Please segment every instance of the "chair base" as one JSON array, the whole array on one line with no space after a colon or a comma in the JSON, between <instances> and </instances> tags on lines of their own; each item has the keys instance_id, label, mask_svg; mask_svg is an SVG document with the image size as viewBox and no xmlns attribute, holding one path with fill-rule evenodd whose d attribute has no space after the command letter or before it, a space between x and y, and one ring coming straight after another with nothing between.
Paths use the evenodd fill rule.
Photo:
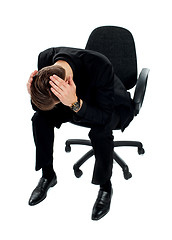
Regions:
<instances>
[{"instance_id":1,"label":"chair base","mask_svg":"<svg viewBox=\"0 0 172 240\"><path fill-rule=\"evenodd\" d=\"M80 170L80 166L86 161L94 155L94 150L92 149L89 151L76 162L73 167L75 176L78 178L82 176L83 172ZM145 151L141 142L133 141L114 141L114 147L129 146L138 148L138 154L140 155L145 153ZM127 180L131 178L132 176L132 175L129 171L129 169L127 165L119 155L114 151L113 153L113 157L114 159L119 165L122 168L124 177ZM68 140L67 140L65 144L66 144L65 149L66 152L70 152L71 150L71 145L83 145L92 146L90 140L76 139L70 139Z\"/></svg>"}]
</instances>

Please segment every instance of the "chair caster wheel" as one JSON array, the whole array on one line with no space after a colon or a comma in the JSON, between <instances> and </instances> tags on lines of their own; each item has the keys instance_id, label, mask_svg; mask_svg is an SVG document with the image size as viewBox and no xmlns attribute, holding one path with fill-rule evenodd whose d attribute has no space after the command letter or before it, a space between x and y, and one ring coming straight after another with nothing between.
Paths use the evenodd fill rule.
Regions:
<instances>
[{"instance_id":1,"label":"chair caster wheel","mask_svg":"<svg viewBox=\"0 0 172 240\"><path fill-rule=\"evenodd\" d=\"M71 146L70 145L66 145L65 150L67 152L71 152Z\"/></svg>"},{"instance_id":2,"label":"chair caster wheel","mask_svg":"<svg viewBox=\"0 0 172 240\"><path fill-rule=\"evenodd\" d=\"M138 148L138 154L141 155L145 153L145 150L142 148Z\"/></svg>"},{"instance_id":3,"label":"chair caster wheel","mask_svg":"<svg viewBox=\"0 0 172 240\"><path fill-rule=\"evenodd\" d=\"M131 178L132 176L132 175L129 171L129 170L128 166L124 166L126 167L123 169L124 178L127 180Z\"/></svg>"},{"instance_id":4,"label":"chair caster wheel","mask_svg":"<svg viewBox=\"0 0 172 240\"><path fill-rule=\"evenodd\" d=\"M80 169L75 169L74 167L74 173L77 178L80 178L81 177L83 173Z\"/></svg>"},{"instance_id":5,"label":"chair caster wheel","mask_svg":"<svg viewBox=\"0 0 172 240\"><path fill-rule=\"evenodd\" d=\"M124 178L127 180L131 178L132 176L133 175L129 172L124 172Z\"/></svg>"}]
</instances>

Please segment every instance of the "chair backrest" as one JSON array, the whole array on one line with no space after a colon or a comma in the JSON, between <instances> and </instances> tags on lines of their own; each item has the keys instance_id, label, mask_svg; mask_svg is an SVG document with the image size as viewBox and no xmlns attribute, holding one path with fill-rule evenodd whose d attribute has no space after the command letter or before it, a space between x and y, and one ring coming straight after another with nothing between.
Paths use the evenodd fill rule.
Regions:
<instances>
[{"instance_id":1,"label":"chair backrest","mask_svg":"<svg viewBox=\"0 0 172 240\"><path fill-rule=\"evenodd\" d=\"M97 28L93 30L89 37L88 41L86 45L86 49L96 51L101 53L105 55L111 62L114 68L114 70L116 74L120 79L123 83L127 90L128 90L135 86L135 85L137 81L137 61L136 56L135 45L134 40L132 35L129 31L125 29L120 27L110 26L103 26Z\"/></svg>"}]
</instances>

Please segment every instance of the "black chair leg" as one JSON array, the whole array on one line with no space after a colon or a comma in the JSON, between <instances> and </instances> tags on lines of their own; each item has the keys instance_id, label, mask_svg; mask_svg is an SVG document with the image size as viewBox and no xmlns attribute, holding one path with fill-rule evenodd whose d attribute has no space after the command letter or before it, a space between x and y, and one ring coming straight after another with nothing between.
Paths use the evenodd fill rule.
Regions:
<instances>
[{"instance_id":1,"label":"black chair leg","mask_svg":"<svg viewBox=\"0 0 172 240\"><path fill-rule=\"evenodd\" d=\"M94 155L94 151L92 148L91 150L86 153L86 154L75 163L73 167L74 173L77 178L82 177L80 176L84 173L80 170L80 166L86 161Z\"/></svg>"},{"instance_id":2,"label":"black chair leg","mask_svg":"<svg viewBox=\"0 0 172 240\"><path fill-rule=\"evenodd\" d=\"M80 166L91 157L94 155L94 150L92 149L89 151L75 163L73 167L75 176L78 178L82 176L83 172L80 170ZM144 152L143 146L141 142L133 141L114 141L114 147L126 146L130 146L137 147L138 149L138 154L144 154L145 150ZM127 165L115 151L113 153L113 157L115 161L119 164L123 171L124 177L127 180L131 178L132 176L132 175L129 171L129 169ZM72 151L71 150L71 145L77 144L82 145L92 146L90 140L76 139L70 139L66 141L65 151L68 152Z\"/></svg>"},{"instance_id":3,"label":"black chair leg","mask_svg":"<svg viewBox=\"0 0 172 240\"><path fill-rule=\"evenodd\" d=\"M135 141L114 141L114 147L127 146L133 147L137 147L138 149L138 154L140 155L145 153L145 151L143 147L143 144L141 142Z\"/></svg>"},{"instance_id":4,"label":"black chair leg","mask_svg":"<svg viewBox=\"0 0 172 240\"><path fill-rule=\"evenodd\" d=\"M92 146L91 143L91 141L90 140L78 139L68 139L65 144L66 146L65 145L65 150L66 152L70 152L71 150L71 146L69 145L83 145Z\"/></svg>"},{"instance_id":5,"label":"black chair leg","mask_svg":"<svg viewBox=\"0 0 172 240\"><path fill-rule=\"evenodd\" d=\"M86 161L94 155L94 150L92 149L89 151L76 162L73 167L75 176L78 178L82 176L83 172L80 170L80 166ZM71 150L71 145L77 145L75 144L83 145L92 146L90 140L78 139L70 139L68 140L67 140L65 144L66 144L65 149L66 152L70 152Z\"/></svg>"},{"instance_id":6,"label":"black chair leg","mask_svg":"<svg viewBox=\"0 0 172 240\"><path fill-rule=\"evenodd\" d=\"M124 178L127 180L131 178L132 176L132 175L129 171L129 169L126 163L122 160L118 154L114 151L113 153L113 157L115 161L119 164L123 171Z\"/></svg>"}]
</instances>

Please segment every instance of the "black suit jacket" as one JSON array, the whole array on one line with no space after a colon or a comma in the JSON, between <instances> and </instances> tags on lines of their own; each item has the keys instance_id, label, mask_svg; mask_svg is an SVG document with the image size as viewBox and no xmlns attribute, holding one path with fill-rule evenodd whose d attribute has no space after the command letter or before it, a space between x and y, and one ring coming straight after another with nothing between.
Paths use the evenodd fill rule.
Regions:
<instances>
[{"instance_id":1,"label":"black suit jacket","mask_svg":"<svg viewBox=\"0 0 172 240\"><path fill-rule=\"evenodd\" d=\"M132 120L134 115L133 104L129 94L120 80L115 74L111 62L103 55L99 53L92 51L88 50L65 47L56 47L47 49L40 53L38 57L38 71L42 68L53 64L59 60L63 60L67 61L70 65L73 71L73 79L76 85L76 93L79 98L83 100L83 104L81 110L76 114L74 114L74 122L82 125L82 123L94 125L103 125L111 123L112 128L113 130L113 122L115 123L116 119L120 117L120 121L118 125L118 129L124 130ZM115 126L116 129L116 123Z\"/></svg>"}]
</instances>

